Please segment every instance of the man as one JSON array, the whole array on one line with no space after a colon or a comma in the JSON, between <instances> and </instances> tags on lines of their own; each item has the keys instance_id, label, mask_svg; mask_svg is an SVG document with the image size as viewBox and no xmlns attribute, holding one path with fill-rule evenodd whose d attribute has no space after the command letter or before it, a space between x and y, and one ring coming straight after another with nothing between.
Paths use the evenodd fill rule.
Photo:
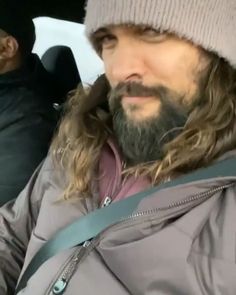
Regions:
<instances>
[{"instance_id":1,"label":"man","mask_svg":"<svg viewBox=\"0 0 236 295\"><path fill-rule=\"evenodd\" d=\"M204 176L177 184L173 182L197 169L223 163L223 159L233 160L235 156L236 140L236 41L233 37L236 27L235 1L224 0L174 1L162 0L88 0L85 23L87 35L104 62L106 78L102 75L87 95L77 92L67 106L67 112L52 146L51 154L42 166L36 171L28 185L16 201L2 208L0 212L1 235L0 242L0 278L1 294L13 294L18 279L25 275L27 267L39 249L58 232L76 220L80 220L99 207L109 206L94 213L103 213L111 209L124 208L129 200L134 200L134 195L159 184L172 185L155 191L137 204L130 216L106 227L102 233L83 245L62 250L51 257L44 254L47 259L33 274L18 294L114 294L118 295L135 294L221 294L234 295L236 288L236 239L236 178L233 172L227 176ZM76 239L91 229L87 220L88 228L76 232Z\"/></svg>"},{"instance_id":2,"label":"man","mask_svg":"<svg viewBox=\"0 0 236 295\"><path fill-rule=\"evenodd\" d=\"M19 7L19 2L0 0L0 97L1 101L0 110L0 165L2 168L0 172L0 206L9 200L17 197L19 193L24 187L34 170L46 155L48 148L56 123L57 116L56 112L53 108L53 104L57 97L57 91L52 82L52 79L43 67L38 57L31 53L35 40L35 29L31 17Z\"/></svg>"}]
</instances>

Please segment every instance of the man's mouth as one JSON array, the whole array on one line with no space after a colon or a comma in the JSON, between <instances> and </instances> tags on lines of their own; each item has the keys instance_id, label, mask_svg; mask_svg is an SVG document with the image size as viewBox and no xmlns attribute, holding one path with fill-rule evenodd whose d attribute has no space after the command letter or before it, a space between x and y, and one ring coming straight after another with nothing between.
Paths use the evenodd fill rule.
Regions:
<instances>
[{"instance_id":1,"label":"man's mouth","mask_svg":"<svg viewBox=\"0 0 236 295\"><path fill-rule=\"evenodd\" d=\"M147 102L156 98L152 96L124 96L122 99L122 103L123 103L127 104L125 103L137 104Z\"/></svg>"}]
</instances>

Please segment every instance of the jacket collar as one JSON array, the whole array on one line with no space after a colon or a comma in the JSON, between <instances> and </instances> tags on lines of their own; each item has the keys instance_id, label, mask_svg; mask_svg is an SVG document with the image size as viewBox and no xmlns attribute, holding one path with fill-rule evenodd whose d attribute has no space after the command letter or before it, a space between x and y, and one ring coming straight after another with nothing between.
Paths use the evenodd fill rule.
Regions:
<instances>
[{"instance_id":1,"label":"jacket collar","mask_svg":"<svg viewBox=\"0 0 236 295\"><path fill-rule=\"evenodd\" d=\"M56 83L55 78L48 72L47 72L38 56L32 53L25 63L19 69L0 75L0 90L11 87L25 87L37 94L47 99L49 98L53 99L53 102L56 102L61 99L61 93L60 89Z\"/></svg>"},{"instance_id":2,"label":"jacket collar","mask_svg":"<svg viewBox=\"0 0 236 295\"><path fill-rule=\"evenodd\" d=\"M37 73L43 71L43 67L37 55L32 54L23 65L19 68L13 71L8 72L0 75L0 84L3 88L3 86L14 85L23 85L27 83L30 83L30 81L33 81Z\"/></svg>"},{"instance_id":3,"label":"jacket collar","mask_svg":"<svg viewBox=\"0 0 236 295\"><path fill-rule=\"evenodd\" d=\"M108 196L111 197L120 197L119 192L123 184L122 181L122 169L123 165L121 152L115 139L109 138L107 142L102 151L100 160L99 165L99 187L100 195L102 199ZM223 160L236 156L236 150L228 152L218 158L215 162ZM147 179L141 179L136 182L138 187L144 186L143 190L147 187L148 183ZM138 183L140 180L140 185ZM141 190L142 192L142 187Z\"/></svg>"}]
</instances>

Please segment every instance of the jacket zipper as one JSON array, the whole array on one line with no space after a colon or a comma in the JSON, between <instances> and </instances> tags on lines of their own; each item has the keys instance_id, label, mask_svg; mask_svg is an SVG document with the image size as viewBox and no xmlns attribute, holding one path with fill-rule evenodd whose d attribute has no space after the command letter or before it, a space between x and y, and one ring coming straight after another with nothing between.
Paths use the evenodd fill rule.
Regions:
<instances>
[{"instance_id":1,"label":"jacket zipper","mask_svg":"<svg viewBox=\"0 0 236 295\"><path fill-rule=\"evenodd\" d=\"M78 265L85 256L87 254L91 251L88 250L92 250L95 246L91 241L87 241L86 240L80 249L76 250L72 258L67 264L59 278L53 285L51 289L50 290L50 294L53 295L61 295L64 293L69 282L72 277L78 266ZM111 204L112 200L109 196L106 196L104 200L101 205L101 208L107 207Z\"/></svg>"},{"instance_id":2,"label":"jacket zipper","mask_svg":"<svg viewBox=\"0 0 236 295\"><path fill-rule=\"evenodd\" d=\"M190 204L190 203L198 201L202 201L209 198L216 193L221 191L234 185L236 183L231 183L224 185L215 187L205 192L200 193L195 195L190 196L180 201L176 202L174 202L165 207L162 207L149 210L141 212L138 212L131 215L124 219L124 221L137 218L142 216L155 214L160 211L164 211L180 207L184 205Z\"/></svg>"},{"instance_id":3,"label":"jacket zipper","mask_svg":"<svg viewBox=\"0 0 236 295\"><path fill-rule=\"evenodd\" d=\"M133 223L135 221L139 219L142 223L144 218L153 216L156 217L159 212L164 212L172 209L181 207L185 205L191 204L193 202L201 201L201 202L205 201L211 197L216 193L235 185L235 182L232 182L225 185L215 187L205 192L204 192L190 196L180 201L171 203L167 206L138 212L130 215L130 216L124 218L120 221L108 227L102 232L99 235L99 241L101 241L104 236L109 232L113 230L123 226L129 223Z\"/></svg>"},{"instance_id":4,"label":"jacket zipper","mask_svg":"<svg viewBox=\"0 0 236 295\"><path fill-rule=\"evenodd\" d=\"M77 266L83 257L89 247L91 243L92 242L86 241L80 249L75 251L75 253L72 258L67 265L59 279L56 281L51 289L50 295L51 294L55 295L59 295L63 294L66 289L67 286L77 267Z\"/></svg>"},{"instance_id":5,"label":"jacket zipper","mask_svg":"<svg viewBox=\"0 0 236 295\"><path fill-rule=\"evenodd\" d=\"M205 192L190 196L180 201L171 203L171 204L165 207L162 207L140 212L135 213L112 225L107 228L96 238L92 241L86 241L80 249L75 252L72 259L67 265L65 269L60 277L53 286L51 290L51 295L62 295L65 291L68 284L74 273L78 267L78 265L85 256L87 254L93 250L98 242L110 231L122 226L130 222L152 216L152 215L156 216L158 213L187 205L193 203L191 202L203 201L208 199L216 193L221 191L236 184L234 183L231 183L224 185L213 188ZM105 207L110 205L113 200L109 197L105 197L101 207Z\"/></svg>"}]
</instances>

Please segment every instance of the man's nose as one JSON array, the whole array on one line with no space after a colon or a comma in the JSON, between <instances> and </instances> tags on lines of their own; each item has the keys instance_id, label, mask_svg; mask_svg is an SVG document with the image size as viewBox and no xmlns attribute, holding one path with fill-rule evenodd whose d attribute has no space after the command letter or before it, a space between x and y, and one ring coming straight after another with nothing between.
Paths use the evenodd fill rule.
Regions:
<instances>
[{"instance_id":1,"label":"man's nose","mask_svg":"<svg viewBox=\"0 0 236 295\"><path fill-rule=\"evenodd\" d=\"M139 51L133 43L128 44L126 41L126 43L117 45L113 53L111 62L110 77L112 81L112 84L116 85L121 82L129 82L133 81L138 82L142 82L145 71L145 65L143 61L143 58Z\"/></svg>"}]
</instances>

